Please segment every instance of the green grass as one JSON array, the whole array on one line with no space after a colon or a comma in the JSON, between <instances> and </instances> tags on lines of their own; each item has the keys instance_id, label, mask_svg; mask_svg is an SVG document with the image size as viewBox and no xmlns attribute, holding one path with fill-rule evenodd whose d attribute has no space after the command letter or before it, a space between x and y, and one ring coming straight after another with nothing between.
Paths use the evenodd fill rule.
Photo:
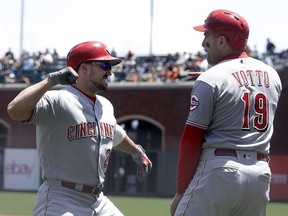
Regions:
<instances>
[{"instance_id":1,"label":"green grass","mask_svg":"<svg viewBox=\"0 0 288 216\"><path fill-rule=\"evenodd\" d=\"M25 215L31 215L32 210L34 203L36 193L16 192L0 192L0 215L3 214Z\"/></svg>"},{"instance_id":2,"label":"green grass","mask_svg":"<svg viewBox=\"0 0 288 216\"><path fill-rule=\"evenodd\" d=\"M108 196L111 201L122 211L125 216L169 216L169 208L171 200L170 198L148 198L132 197ZM25 215L26 216L30 215L34 204L35 197L36 193L14 192L5 192L1 191L0 194L0 214L8 214L21 216ZM288 208L288 203L269 203L267 211L267 216L287 216Z\"/></svg>"}]
</instances>

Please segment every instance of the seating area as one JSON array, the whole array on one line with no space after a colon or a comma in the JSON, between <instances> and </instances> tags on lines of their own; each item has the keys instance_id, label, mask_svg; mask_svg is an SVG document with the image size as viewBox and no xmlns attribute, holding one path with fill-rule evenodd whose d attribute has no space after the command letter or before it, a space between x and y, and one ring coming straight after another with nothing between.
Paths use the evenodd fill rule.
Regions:
<instances>
[{"instance_id":1,"label":"seating area","mask_svg":"<svg viewBox=\"0 0 288 216\"><path fill-rule=\"evenodd\" d=\"M205 54L198 52L194 54L192 53L178 53L159 56L137 56L130 52L126 55L128 56L121 57L122 63L112 68L112 75L108 81L111 82L132 82L136 83L141 82L163 83L183 82L195 80L197 76L188 75L188 72L203 72L209 68ZM44 53L42 58L41 56L36 58L25 54L19 61L16 60L12 61L8 54L0 61L0 83L25 83L28 85L41 81L50 73L66 67L66 58L61 58L56 55L50 54L49 58L45 58ZM272 55L267 55L263 54L259 59L272 66L277 70L288 64L288 55L283 55L283 53L276 53ZM248 53L254 58L253 53Z\"/></svg>"}]
</instances>

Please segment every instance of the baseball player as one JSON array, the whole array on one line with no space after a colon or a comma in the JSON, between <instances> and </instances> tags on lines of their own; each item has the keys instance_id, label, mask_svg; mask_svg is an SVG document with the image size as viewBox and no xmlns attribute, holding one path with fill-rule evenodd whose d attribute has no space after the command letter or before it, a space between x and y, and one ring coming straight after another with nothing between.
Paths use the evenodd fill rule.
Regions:
<instances>
[{"instance_id":1,"label":"baseball player","mask_svg":"<svg viewBox=\"0 0 288 216\"><path fill-rule=\"evenodd\" d=\"M269 166L269 156L270 141L273 131L273 120L282 88L279 76L274 69L260 61L252 58L246 54L245 49L249 33L249 26L243 17L231 11L225 10L215 10L210 13L204 24L193 28L198 31L204 32L204 38L202 45L207 53L207 61L212 66L198 77L192 90L190 110L181 141L179 153L177 173L177 186L176 193L171 203L170 210L172 216L264 216L269 198L269 186L271 178L271 172Z\"/></svg>"},{"instance_id":2,"label":"baseball player","mask_svg":"<svg viewBox=\"0 0 288 216\"><path fill-rule=\"evenodd\" d=\"M99 216L104 215L119 216L123 215L102 192L105 175L112 149L122 151L132 155L133 160L138 164L137 176L139 181L143 181L152 168L152 164L141 146L137 145L130 139L122 128L116 122L112 104L105 98L96 93L107 90L107 80L111 73L111 67L121 62L120 58L112 57L103 43L95 41L89 41L74 46L67 55L67 67L59 71L51 73L42 81L23 90L8 106L7 110L12 119L26 123L36 124L37 146L41 167L44 182L39 189L33 212L34 216L45 215L95 215ZM68 85L60 90L50 89L57 84Z\"/></svg>"}]
</instances>

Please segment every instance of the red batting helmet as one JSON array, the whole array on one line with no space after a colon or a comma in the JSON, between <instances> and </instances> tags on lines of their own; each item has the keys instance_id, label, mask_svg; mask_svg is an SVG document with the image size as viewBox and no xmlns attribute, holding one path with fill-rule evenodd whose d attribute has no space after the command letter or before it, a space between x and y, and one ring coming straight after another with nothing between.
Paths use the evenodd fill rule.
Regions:
<instances>
[{"instance_id":1,"label":"red batting helmet","mask_svg":"<svg viewBox=\"0 0 288 216\"><path fill-rule=\"evenodd\" d=\"M205 21L204 25L196 26L194 28L195 30L203 32L211 32L218 33L226 37L232 47L239 50L243 50L246 46L249 34L249 28L248 24L244 18L237 14L231 11L227 10L215 10L210 13Z\"/></svg>"},{"instance_id":2,"label":"red batting helmet","mask_svg":"<svg viewBox=\"0 0 288 216\"><path fill-rule=\"evenodd\" d=\"M85 42L78 44L72 48L69 52L67 56L67 66L71 67L76 71L80 64L84 62L95 60L95 61L108 62L113 66L119 64L121 61L121 59L114 57L112 57L110 53L107 49L106 45L100 42L94 41L87 41L89 42Z\"/></svg>"}]
</instances>

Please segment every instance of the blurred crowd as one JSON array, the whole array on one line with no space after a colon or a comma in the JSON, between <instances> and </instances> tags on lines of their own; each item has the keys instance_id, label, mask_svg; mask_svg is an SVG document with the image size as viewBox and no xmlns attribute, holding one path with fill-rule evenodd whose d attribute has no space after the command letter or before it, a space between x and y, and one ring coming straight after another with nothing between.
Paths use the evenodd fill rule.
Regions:
<instances>
[{"instance_id":1,"label":"blurred crowd","mask_svg":"<svg viewBox=\"0 0 288 216\"><path fill-rule=\"evenodd\" d=\"M48 48L43 52L39 51L36 53L31 54L28 52L23 52L20 58L16 58L11 48L8 48L4 55L0 60L0 83L23 83L30 84L31 82L35 82L39 81L44 78L49 71L50 67L52 69L55 64L57 64L57 60L60 58L55 48L52 53Z\"/></svg>"},{"instance_id":2,"label":"blurred crowd","mask_svg":"<svg viewBox=\"0 0 288 216\"><path fill-rule=\"evenodd\" d=\"M192 53L177 53L158 56L138 56L130 50L127 52L126 56L117 56L116 52L112 50L111 54L122 59L122 63L113 68L112 75L109 79L109 82L162 82L181 82L190 81L196 79L198 72L203 72L209 68L206 58L205 53L200 52ZM66 67L66 59L59 57L56 48L51 52L48 48L45 51L31 54L27 52L23 52L20 59L16 59L11 49L9 47L0 60L0 83L24 83L29 84L38 82L46 77L49 73ZM261 54L257 52L257 48L255 45L253 48L247 47L246 51L250 56L263 61L273 67L277 64L283 64L288 62L288 49L280 53L275 53L276 46L274 44L270 39L267 39L266 52Z\"/></svg>"},{"instance_id":3,"label":"blurred crowd","mask_svg":"<svg viewBox=\"0 0 288 216\"><path fill-rule=\"evenodd\" d=\"M208 68L208 64L206 60L206 56L202 53L198 52L194 54L185 52L183 53L168 54L163 56L138 56L130 50L126 56L122 57L123 60L121 64L117 65L114 69L113 77L110 77L111 82L149 82L171 82L186 81L194 78L187 76L187 72L197 72L204 71Z\"/></svg>"}]
</instances>

